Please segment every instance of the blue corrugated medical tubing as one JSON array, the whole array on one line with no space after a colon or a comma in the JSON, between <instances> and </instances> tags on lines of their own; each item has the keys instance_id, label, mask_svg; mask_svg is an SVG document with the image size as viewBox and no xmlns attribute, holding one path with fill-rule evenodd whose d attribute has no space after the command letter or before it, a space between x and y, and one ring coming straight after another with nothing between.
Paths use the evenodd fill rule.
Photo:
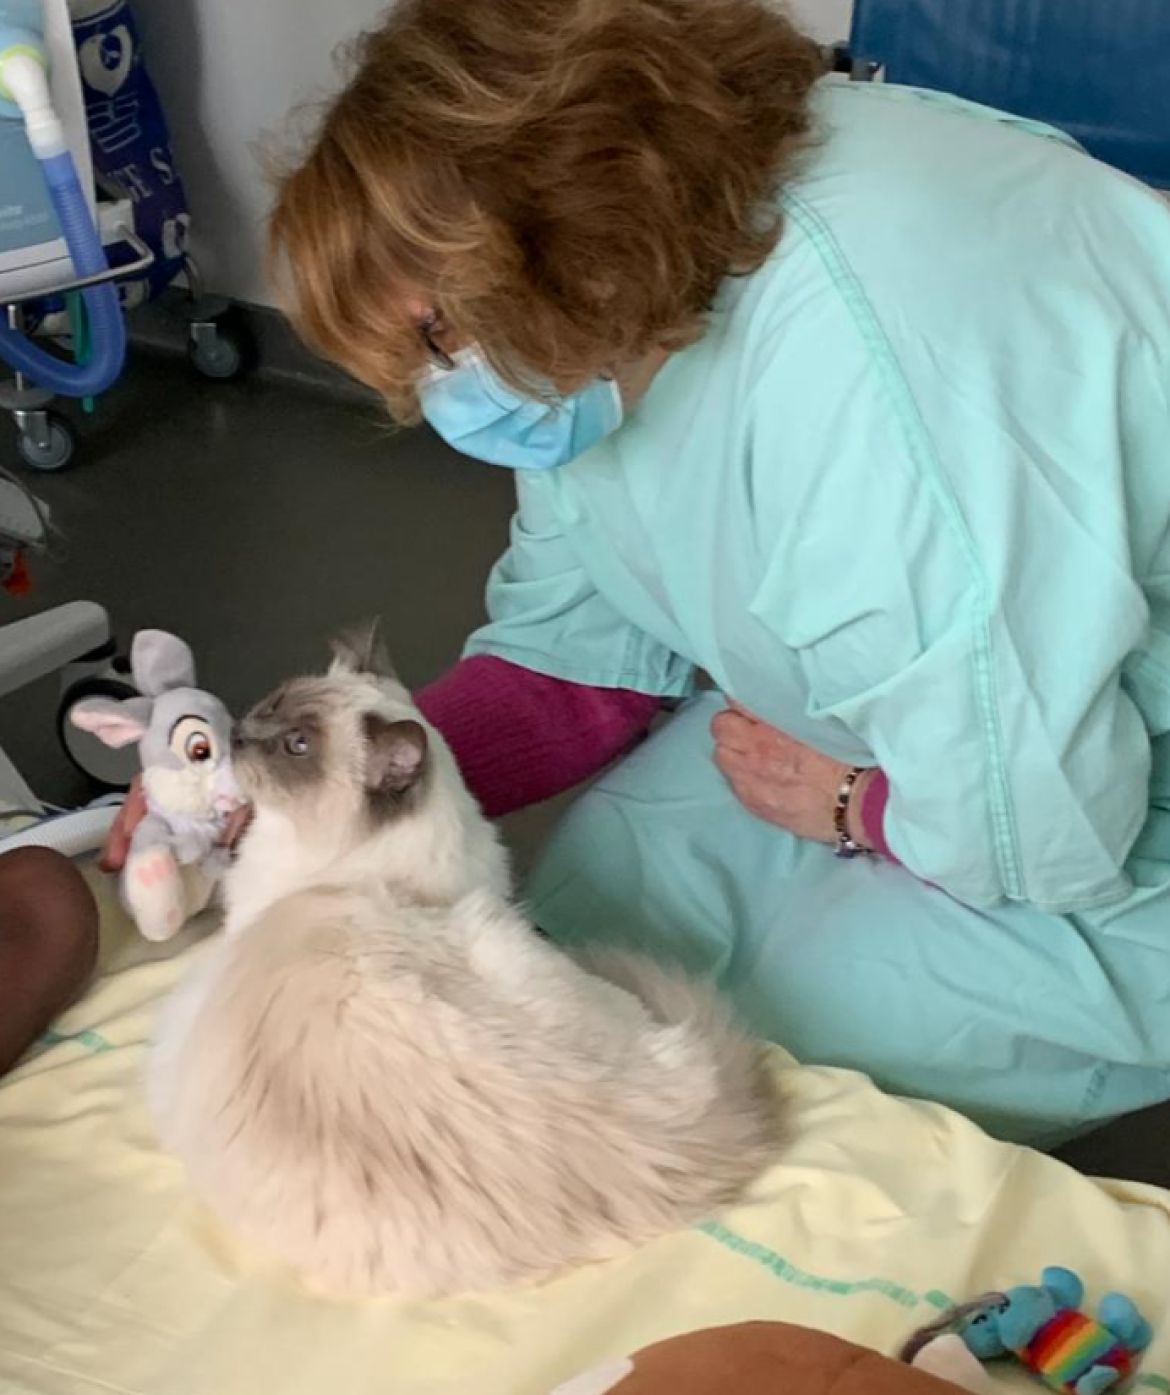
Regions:
<instances>
[{"instance_id":1,"label":"blue corrugated medical tubing","mask_svg":"<svg viewBox=\"0 0 1170 1395\"><path fill-rule=\"evenodd\" d=\"M91 328L92 356L88 364L65 363L0 321L0 357L39 386L63 396L82 398L99 395L110 387L121 374L126 354L126 329L118 294L112 283L86 288L83 293ZM96 275L108 269L108 262L72 157L67 151L42 160L41 167L78 279Z\"/></svg>"}]
</instances>

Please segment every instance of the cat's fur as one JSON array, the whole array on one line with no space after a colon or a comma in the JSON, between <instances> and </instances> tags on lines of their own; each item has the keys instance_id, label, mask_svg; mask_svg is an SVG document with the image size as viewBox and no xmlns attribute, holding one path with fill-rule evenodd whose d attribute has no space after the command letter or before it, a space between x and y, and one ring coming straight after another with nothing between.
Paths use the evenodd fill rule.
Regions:
<instances>
[{"instance_id":1,"label":"cat's fur","mask_svg":"<svg viewBox=\"0 0 1170 1395\"><path fill-rule=\"evenodd\" d=\"M163 1141L184 1163L195 1190L223 1219L261 1247L334 1291L434 1294L533 1280L683 1226L735 1200L770 1158L777 1115L760 1053L706 992L646 964L614 961L600 978L543 940L509 899L509 871L497 836L465 789L449 752L397 683L351 652L327 676L288 683L239 725L236 772L256 815L225 886L227 923L167 1006L152 1062L151 1097Z\"/></svg>"}]
</instances>

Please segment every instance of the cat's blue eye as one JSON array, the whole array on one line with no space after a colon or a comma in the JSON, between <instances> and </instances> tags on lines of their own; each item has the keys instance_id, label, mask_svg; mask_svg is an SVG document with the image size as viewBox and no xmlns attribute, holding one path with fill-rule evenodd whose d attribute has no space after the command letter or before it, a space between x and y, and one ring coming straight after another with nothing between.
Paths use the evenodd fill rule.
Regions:
<instances>
[{"instance_id":1,"label":"cat's blue eye","mask_svg":"<svg viewBox=\"0 0 1170 1395\"><path fill-rule=\"evenodd\" d=\"M284 745L289 754L297 757L306 755L309 750L309 741L302 731L294 731L285 738Z\"/></svg>"}]
</instances>

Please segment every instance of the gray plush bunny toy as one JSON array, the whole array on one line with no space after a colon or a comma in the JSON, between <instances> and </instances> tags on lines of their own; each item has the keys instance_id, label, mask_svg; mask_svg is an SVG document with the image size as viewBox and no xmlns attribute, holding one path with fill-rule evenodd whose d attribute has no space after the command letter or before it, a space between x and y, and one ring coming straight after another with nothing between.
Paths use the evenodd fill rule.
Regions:
<instances>
[{"instance_id":1,"label":"gray plush bunny toy","mask_svg":"<svg viewBox=\"0 0 1170 1395\"><path fill-rule=\"evenodd\" d=\"M131 647L131 673L140 696L120 701L96 697L77 703L70 713L73 722L115 749L138 742L147 815L134 831L120 886L123 902L147 940L167 940L209 903L227 866L228 853L223 844L230 815L241 803L231 769L231 718L222 701L196 686L194 659L188 646L174 635L153 629L137 633Z\"/></svg>"}]
</instances>

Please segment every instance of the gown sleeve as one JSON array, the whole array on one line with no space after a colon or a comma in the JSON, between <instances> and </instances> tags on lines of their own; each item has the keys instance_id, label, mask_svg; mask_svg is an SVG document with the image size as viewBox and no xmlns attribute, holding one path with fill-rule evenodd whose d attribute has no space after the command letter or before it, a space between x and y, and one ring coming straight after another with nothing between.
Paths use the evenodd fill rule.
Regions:
<instances>
[{"instance_id":1,"label":"gown sleeve","mask_svg":"<svg viewBox=\"0 0 1170 1395\"><path fill-rule=\"evenodd\" d=\"M511 545L490 576L487 591L488 623L469 639L464 656L491 655L539 673L589 687L627 690L663 698L682 698L694 688L694 665L625 619L593 585L558 524L549 481L539 473L518 474L519 507L512 523Z\"/></svg>"}]
</instances>

